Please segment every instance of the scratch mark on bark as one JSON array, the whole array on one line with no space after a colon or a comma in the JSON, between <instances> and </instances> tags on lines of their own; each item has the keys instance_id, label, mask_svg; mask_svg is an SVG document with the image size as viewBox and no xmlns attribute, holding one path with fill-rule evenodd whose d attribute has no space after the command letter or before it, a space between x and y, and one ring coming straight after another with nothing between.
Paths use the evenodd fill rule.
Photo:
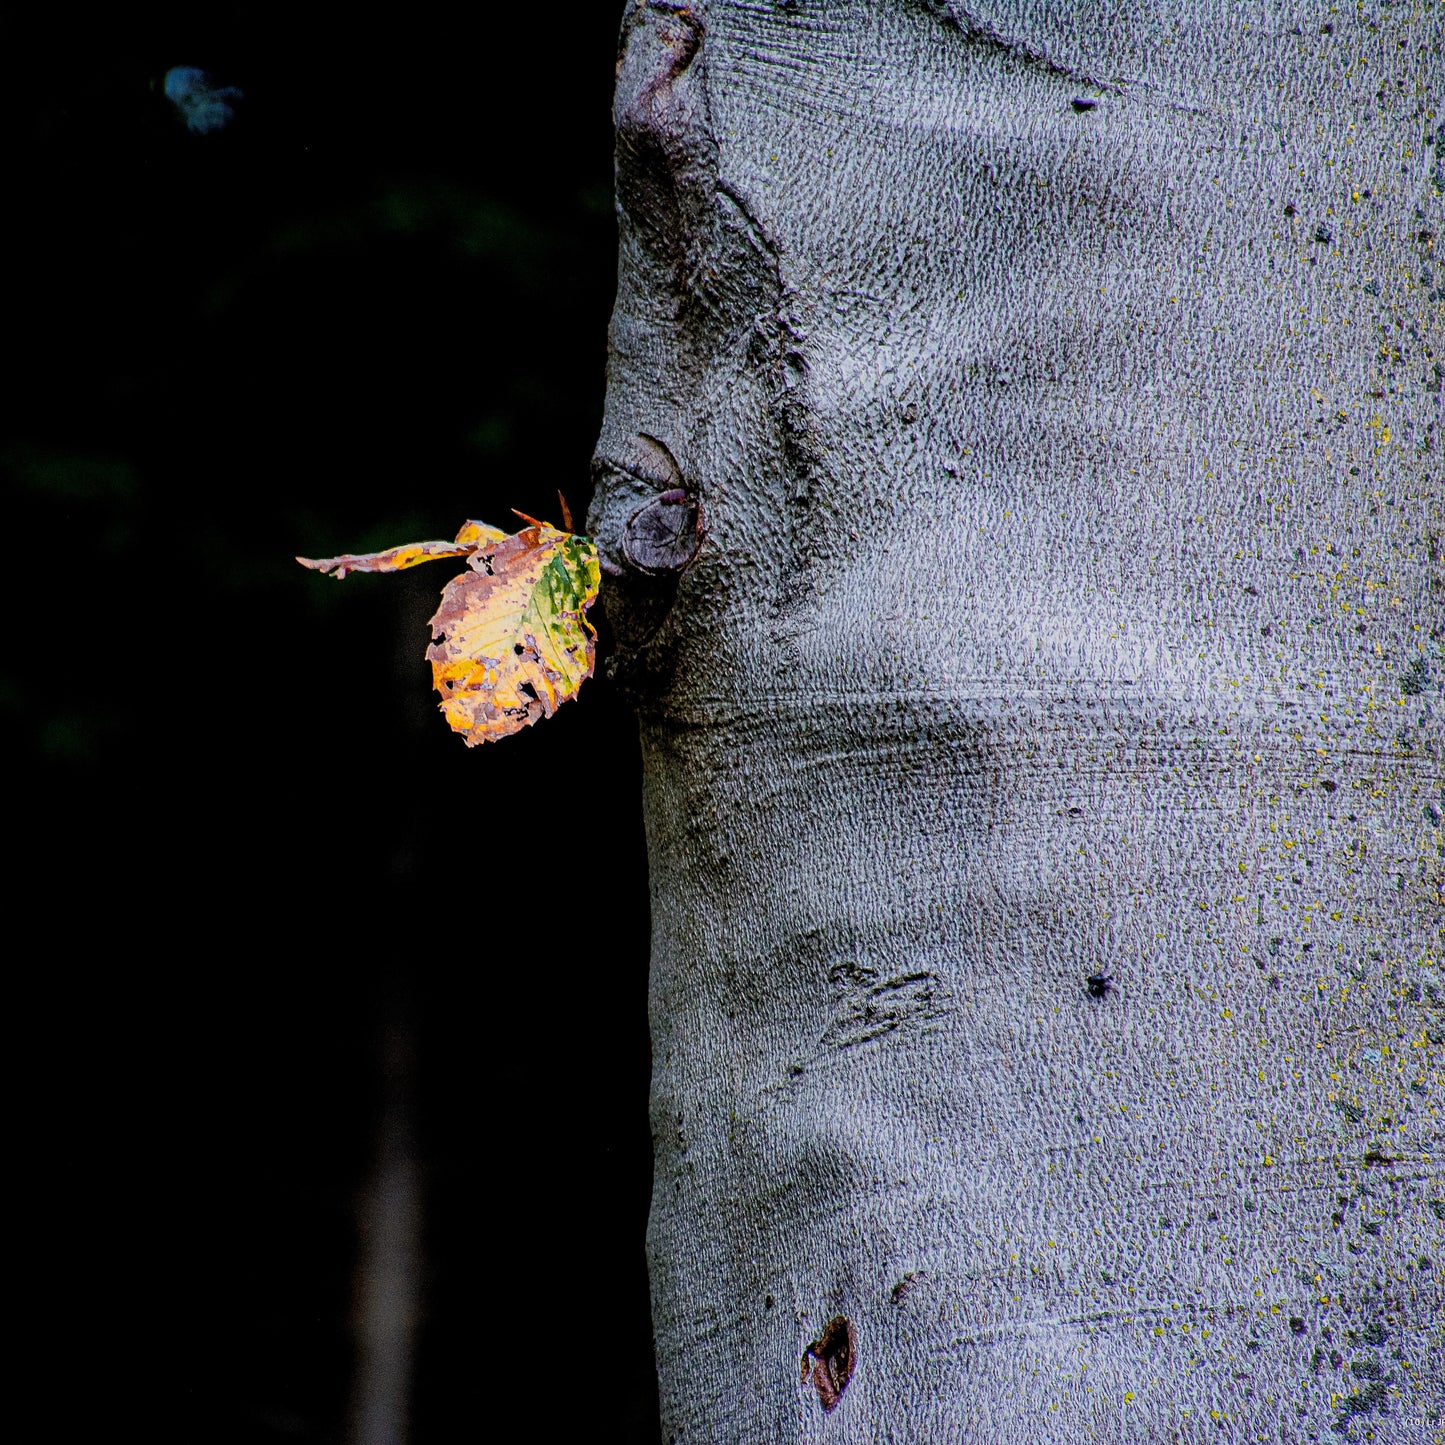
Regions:
<instances>
[{"instance_id":1,"label":"scratch mark on bark","mask_svg":"<svg viewBox=\"0 0 1445 1445\"><path fill-rule=\"evenodd\" d=\"M880 978L878 970L851 958L837 961L828 972L833 991L833 1016L820 1041L820 1053L841 1051L873 1041L906 1026L923 1025L947 1012L947 993L941 979L925 969L907 971Z\"/></svg>"}]
</instances>

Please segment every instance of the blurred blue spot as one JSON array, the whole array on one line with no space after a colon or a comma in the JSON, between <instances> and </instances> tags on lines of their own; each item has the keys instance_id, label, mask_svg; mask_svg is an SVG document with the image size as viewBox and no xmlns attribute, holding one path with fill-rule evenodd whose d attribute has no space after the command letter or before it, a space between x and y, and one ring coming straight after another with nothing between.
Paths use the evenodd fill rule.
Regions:
<instances>
[{"instance_id":1,"label":"blurred blue spot","mask_svg":"<svg viewBox=\"0 0 1445 1445\"><path fill-rule=\"evenodd\" d=\"M177 66L167 71L163 83L164 93L180 112L190 130L198 134L205 134L222 129L234 118L233 102L243 98L240 90L234 87L216 87L207 72L197 67Z\"/></svg>"}]
</instances>

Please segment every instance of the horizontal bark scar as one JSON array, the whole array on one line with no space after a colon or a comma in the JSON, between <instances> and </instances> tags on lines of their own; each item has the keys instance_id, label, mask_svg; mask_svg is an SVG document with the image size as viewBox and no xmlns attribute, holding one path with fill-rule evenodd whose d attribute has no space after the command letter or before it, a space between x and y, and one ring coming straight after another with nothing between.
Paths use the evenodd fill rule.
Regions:
<instances>
[{"instance_id":1,"label":"horizontal bark scar","mask_svg":"<svg viewBox=\"0 0 1445 1445\"><path fill-rule=\"evenodd\" d=\"M833 1016L820 1041L821 1051L839 1051L865 1044L905 1027L924 1025L946 1014L950 998L941 978L925 969L916 969L880 977L878 970L854 959L842 959L829 968L829 981L833 991L832 1008Z\"/></svg>"},{"instance_id":2,"label":"horizontal bark scar","mask_svg":"<svg viewBox=\"0 0 1445 1445\"><path fill-rule=\"evenodd\" d=\"M965 41L986 46L1060 78L1079 84L1089 85L1110 94L1123 94L1123 87L1115 81L1105 80L1056 60L1041 49L1019 37L1005 34L994 25L976 18L957 0L925 0L926 7L948 26L958 31Z\"/></svg>"}]
</instances>

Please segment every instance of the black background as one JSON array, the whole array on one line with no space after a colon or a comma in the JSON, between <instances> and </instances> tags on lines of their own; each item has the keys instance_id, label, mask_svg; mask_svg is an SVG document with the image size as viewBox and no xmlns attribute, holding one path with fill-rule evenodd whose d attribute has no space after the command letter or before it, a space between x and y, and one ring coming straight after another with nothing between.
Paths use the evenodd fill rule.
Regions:
<instances>
[{"instance_id":1,"label":"black background","mask_svg":"<svg viewBox=\"0 0 1445 1445\"><path fill-rule=\"evenodd\" d=\"M43 1403L47 1437L66 1438L83 1413L161 1441L345 1440L356 1391L355 1317L383 1101L399 1101L420 1185L422 1267L411 1396L412 1440L483 1437L519 1409L545 1438L657 1439L643 1245L649 1178L646 1006L647 903L635 727L603 676L553 719L501 744L470 750L448 732L430 694L426 624L449 564L336 583L290 560L450 535L466 517L507 524L512 507L559 522L559 486L581 520L603 399L606 329L615 277L610 108L620 4L437 11L226 3L84 9L9 6L1 23L7 381L0 424L8 557L0 702L10 766L11 1151L26 1363L16 1390ZM194 135L161 87L174 65L198 66L245 93L225 129Z\"/></svg>"}]
</instances>

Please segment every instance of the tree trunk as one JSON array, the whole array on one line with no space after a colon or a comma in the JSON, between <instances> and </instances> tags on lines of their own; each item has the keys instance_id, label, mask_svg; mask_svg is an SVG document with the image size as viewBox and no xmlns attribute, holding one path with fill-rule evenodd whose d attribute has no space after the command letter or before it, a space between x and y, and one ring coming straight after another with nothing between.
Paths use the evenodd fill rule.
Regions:
<instances>
[{"instance_id":1,"label":"tree trunk","mask_svg":"<svg viewBox=\"0 0 1445 1445\"><path fill-rule=\"evenodd\" d=\"M1244 5L1058 6L1023 0L717 0L685 6L636 0L625 16L616 105L620 272L592 529L603 550L617 658L642 719L653 910L654 1188L649 1240L664 1436L667 1441L1126 1442L1441 1438L1442 1414L1442 721L1441 294L1430 257L1441 214L1439 9Z\"/></svg>"}]
</instances>

